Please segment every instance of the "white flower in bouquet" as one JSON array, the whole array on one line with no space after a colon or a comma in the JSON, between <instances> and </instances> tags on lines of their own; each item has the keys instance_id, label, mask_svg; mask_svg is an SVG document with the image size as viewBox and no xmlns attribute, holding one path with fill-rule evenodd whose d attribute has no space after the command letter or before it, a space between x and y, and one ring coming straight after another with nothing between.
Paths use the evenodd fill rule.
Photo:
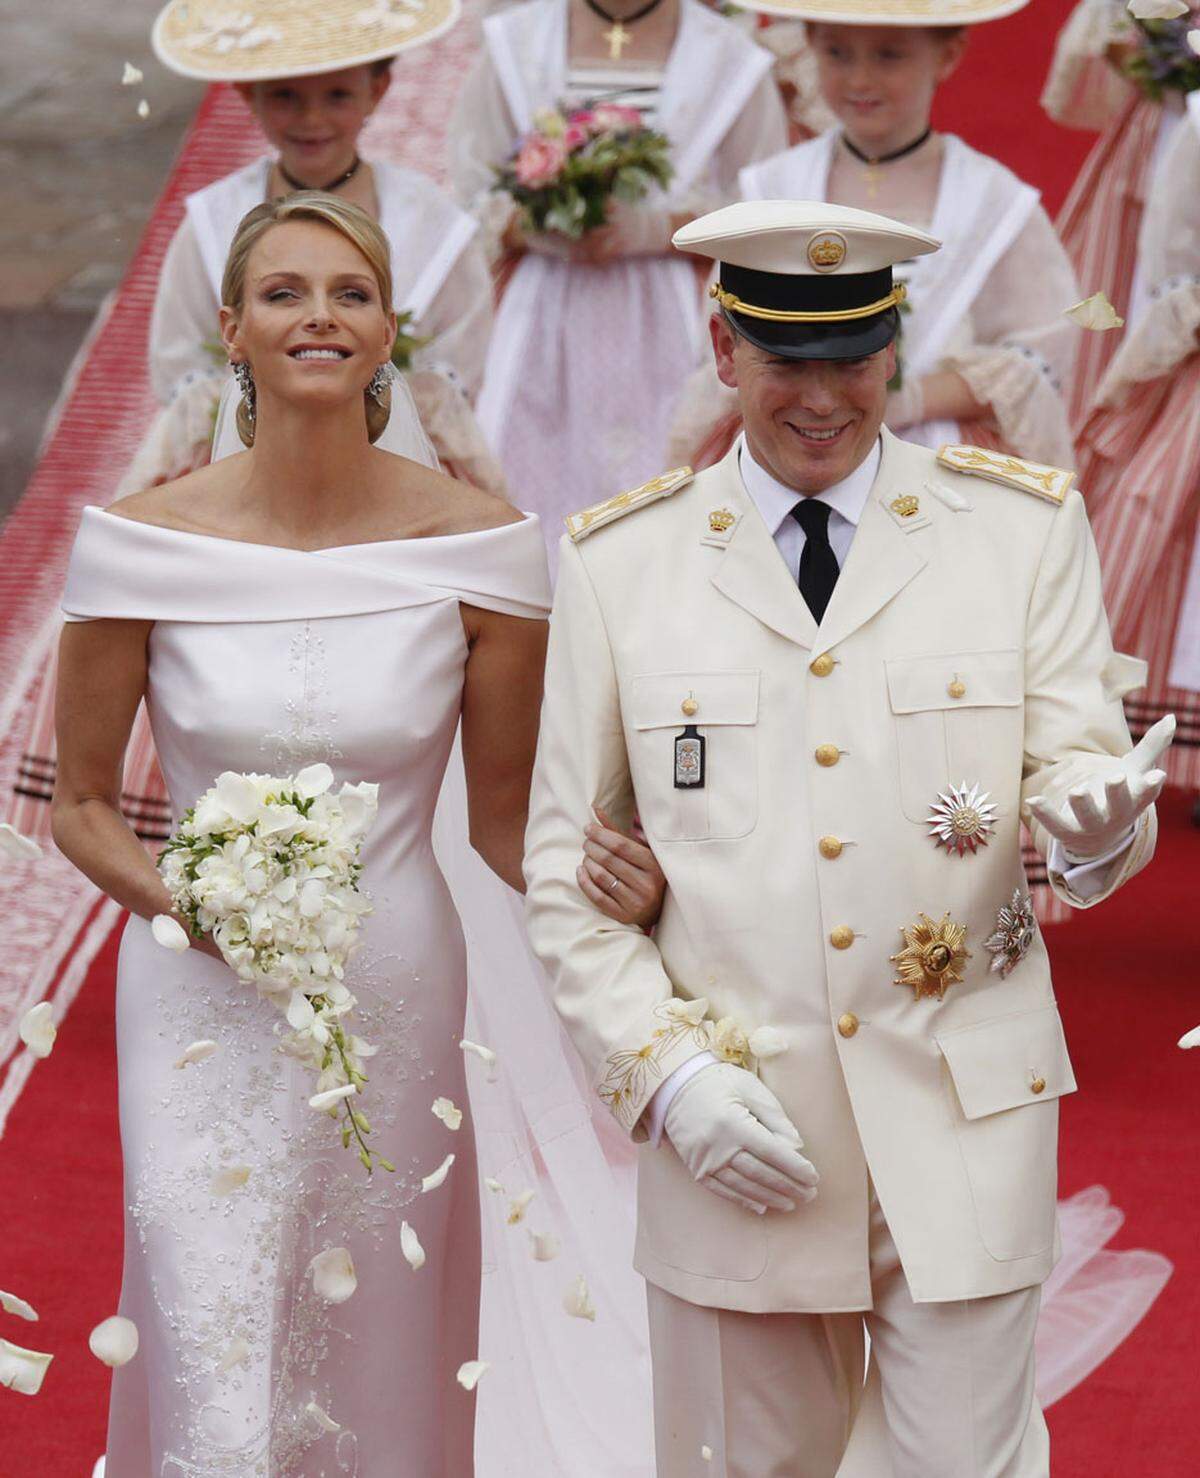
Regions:
<instances>
[{"instance_id":1,"label":"white flower in bouquet","mask_svg":"<svg viewBox=\"0 0 1200 1478\"><path fill-rule=\"evenodd\" d=\"M368 1148L369 1121L354 1104L367 1080L362 1065L376 1050L347 1028L356 999L342 981L370 903L360 888L362 843L377 814L378 786L368 783L344 784L335 793L330 766L318 763L288 777L226 772L201 796L160 855L159 868L176 910L194 937L210 936L236 975L278 1005L292 1031L282 1037L280 1046L317 1076L310 1106L340 1120L343 1146L355 1143L366 1170L395 1168Z\"/></svg>"}]
</instances>

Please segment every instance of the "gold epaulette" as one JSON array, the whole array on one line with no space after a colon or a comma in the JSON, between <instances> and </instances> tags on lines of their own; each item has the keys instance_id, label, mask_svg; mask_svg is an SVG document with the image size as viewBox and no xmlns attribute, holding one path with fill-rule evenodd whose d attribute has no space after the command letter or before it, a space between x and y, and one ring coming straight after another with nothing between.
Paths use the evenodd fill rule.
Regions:
<instances>
[{"instance_id":1,"label":"gold epaulette","mask_svg":"<svg viewBox=\"0 0 1200 1478\"><path fill-rule=\"evenodd\" d=\"M1005 454L967 445L949 445L942 447L938 454L939 463L961 473L980 476L992 481L1028 492L1060 506L1071 489L1075 472L1032 462Z\"/></svg>"},{"instance_id":2,"label":"gold epaulette","mask_svg":"<svg viewBox=\"0 0 1200 1478\"><path fill-rule=\"evenodd\" d=\"M650 503L669 496L691 481L695 475L690 466L683 466L667 472L637 488L617 495L603 502L568 516L564 522L569 536L576 543L600 527Z\"/></svg>"}]
</instances>

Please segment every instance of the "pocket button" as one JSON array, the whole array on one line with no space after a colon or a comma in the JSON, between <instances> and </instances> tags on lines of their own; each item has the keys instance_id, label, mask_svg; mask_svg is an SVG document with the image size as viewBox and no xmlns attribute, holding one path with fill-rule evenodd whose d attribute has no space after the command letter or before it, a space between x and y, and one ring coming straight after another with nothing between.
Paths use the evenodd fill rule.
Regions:
<instances>
[{"instance_id":1,"label":"pocket button","mask_svg":"<svg viewBox=\"0 0 1200 1478\"><path fill-rule=\"evenodd\" d=\"M841 757L841 753L837 746L833 744L826 743L818 746L815 752L816 762L823 767L831 767L836 765Z\"/></svg>"}]
</instances>

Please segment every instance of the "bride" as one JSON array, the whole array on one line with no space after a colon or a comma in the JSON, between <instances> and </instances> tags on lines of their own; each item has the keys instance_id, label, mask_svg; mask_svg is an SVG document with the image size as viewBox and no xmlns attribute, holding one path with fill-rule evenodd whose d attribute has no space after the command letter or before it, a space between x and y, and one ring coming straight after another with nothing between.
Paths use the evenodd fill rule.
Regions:
<instances>
[{"instance_id":1,"label":"bride","mask_svg":"<svg viewBox=\"0 0 1200 1478\"><path fill-rule=\"evenodd\" d=\"M438 1097L465 1106L466 955L460 923L431 847L432 816L460 715L471 843L497 876L520 890L522 844L538 717L549 590L539 522L486 493L372 446L387 419L387 390L376 389L395 334L387 240L362 210L332 197L305 192L254 209L242 221L225 269L222 338L246 390L239 420L251 450L84 516L67 579L58 699L60 767L54 806L55 842L80 869L133 914L122 943L116 1004L127 1234L121 1312L138 1326L141 1354L114 1375L107 1452L112 1478L420 1473L423 1478L462 1478L473 1471L473 1401L454 1377L479 1351L480 1227L472 1118L431 1112ZM123 749L144 696L177 818L224 769L285 773L325 760L340 780L380 783L380 814L362 855L374 913L348 976L365 1037L378 1047L368 1092L374 1142L397 1169L369 1179L310 1107L304 1069L278 1051L274 1011L229 971L211 944L174 956L154 944L148 920L171 909L161 878L118 810ZM614 920L648 926L661 904L661 878L647 849L593 828L579 884ZM343 1302L322 1297L309 1270L316 1255L347 1248L358 1286ZM401 1221L415 1229L428 1261L415 1271L400 1256ZM206 1061L178 1066L190 1042L217 1042ZM446 1180L424 1194L421 1181L454 1155Z\"/></svg>"}]
</instances>

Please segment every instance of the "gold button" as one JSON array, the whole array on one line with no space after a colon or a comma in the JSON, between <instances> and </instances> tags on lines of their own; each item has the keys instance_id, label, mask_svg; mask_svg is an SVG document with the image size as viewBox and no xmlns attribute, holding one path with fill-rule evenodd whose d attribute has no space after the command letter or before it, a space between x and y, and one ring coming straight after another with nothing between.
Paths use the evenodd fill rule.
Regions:
<instances>
[{"instance_id":1,"label":"gold button","mask_svg":"<svg viewBox=\"0 0 1200 1478\"><path fill-rule=\"evenodd\" d=\"M845 924L834 927L830 935L830 941L834 948L844 950L851 947L855 938L854 930Z\"/></svg>"},{"instance_id":2,"label":"gold button","mask_svg":"<svg viewBox=\"0 0 1200 1478\"><path fill-rule=\"evenodd\" d=\"M1039 1077L1034 1079L1031 1085L1031 1089L1034 1094L1040 1094L1044 1092L1047 1086L1044 1078Z\"/></svg>"},{"instance_id":3,"label":"gold button","mask_svg":"<svg viewBox=\"0 0 1200 1478\"><path fill-rule=\"evenodd\" d=\"M838 1019L837 1026L839 1033L845 1038L854 1037L859 1027L859 1021L855 1013L845 1013Z\"/></svg>"},{"instance_id":4,"label":"gold button","mask_svg":"<svg viewBox=\"0 0 1200 1478\"><path fill-rule=\"evenodd\" d=\"M815 757L818 764L824 767L832 767L838 763L841 753L836 745L826 743L819 746L815 752Z\"/></svg>"},{"instance_id":5,"label":"gold button","mask_svg":"<svg viewBox=\"0 0 1200 1478\"><path fill-rule=\"evenodd\" d=\"M836 836L824 836L819 841L819 851L821 856L828 860L834 860L842 854L843 844Z\"/></svg>"},{"instance_id":6,"label":"gold button","mask_svg":"<svg viewBox=\"0 0 1200 1478\"><path fill-rule=\"evenodd\" d=\"M949 696L954 699L960 699L965 696L966 690L966 685L960 679L956 678L948 684L947 691Z\"/></svg>"},{"instance_id":7,"label":"gold button","mask_svg":"<svg viewBox=\"0 0 1200 1478\"><path fill-rule=\"evenodd\" d=\"M700 706L697 700L692 697L689 697L681 702L681 710L684 715L690 717L695 715L698 711Z\"/></svg>"},{"instance_id":8,"label":"gold button","mask_svg":"<svg viewBox=\"0 0 1200 1478\"><path fill-rule=\"evenodd\" d=\"M835 665L834 659L827 653L823 653L814 659L810 664L810 672L817 677L824 677L830 675L834 669Z\"/></svg>"}]
</instances>

